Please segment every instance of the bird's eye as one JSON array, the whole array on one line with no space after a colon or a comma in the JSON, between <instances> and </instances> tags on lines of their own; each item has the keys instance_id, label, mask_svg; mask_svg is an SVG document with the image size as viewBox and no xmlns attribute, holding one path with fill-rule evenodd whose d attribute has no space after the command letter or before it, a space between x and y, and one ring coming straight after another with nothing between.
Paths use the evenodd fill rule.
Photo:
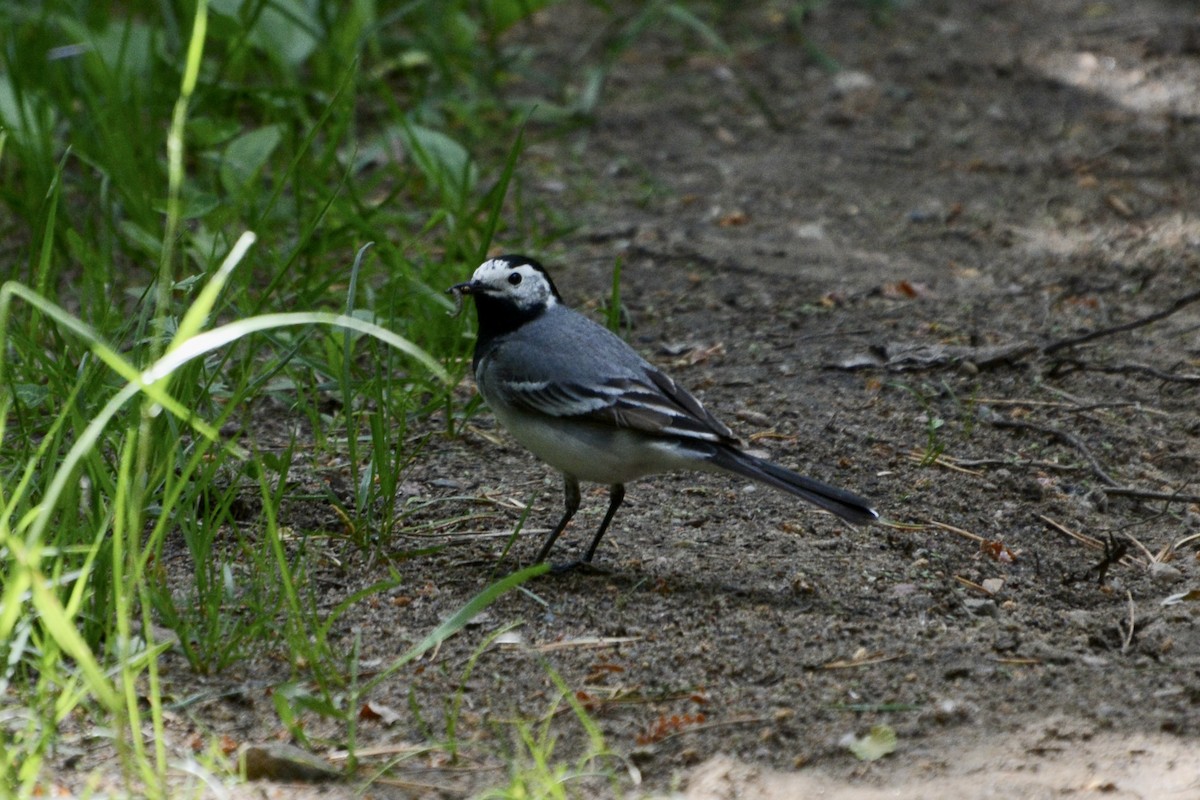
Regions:
<instances>
[{"instance_id":1,"label":"bird's eye","mask_svg":"<svg viewBox=\"0 0 1200 800\"><path fill-rule=\"evenodd\" d=\"M516 286L520 284L522 280L522 275L517 272L512 272L508 277L508 281L511 285Z\"/></svg>"}]
</instances>

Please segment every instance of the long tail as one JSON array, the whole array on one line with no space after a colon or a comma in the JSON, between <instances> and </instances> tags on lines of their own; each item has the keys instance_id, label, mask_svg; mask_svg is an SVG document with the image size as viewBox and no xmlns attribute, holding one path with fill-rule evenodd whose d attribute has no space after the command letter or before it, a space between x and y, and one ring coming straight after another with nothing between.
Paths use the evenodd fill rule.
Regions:
<instances>
[{"instance_id":1,"label":"long tail","mask_svg":"<svg viewBox=\"0 0 1200 800\"><path fill-rule=\"evenodd\" d=\"M708 460L714 466L726 471L761 482L780 490L799 497L853 524L867 524L880 517L867 500L847 491L804 476L787 469L729 447L715 447Z\"/></svg>"}]
</instances>

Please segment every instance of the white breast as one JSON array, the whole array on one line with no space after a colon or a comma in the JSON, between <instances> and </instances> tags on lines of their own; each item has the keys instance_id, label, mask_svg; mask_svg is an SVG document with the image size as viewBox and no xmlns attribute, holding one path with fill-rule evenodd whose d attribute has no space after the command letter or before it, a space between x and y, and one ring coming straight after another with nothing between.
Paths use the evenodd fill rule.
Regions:
<instances>
[{"instance_id":1,"label":"white breast","mask_svg":"<svg viewBox=\"0 0 1200 800\"><path fill-rule=\"evenodd\" d=\"M492 409L500 423L524 446L548 464L583 481L607 484L625 483L647 475L695 467L694 458L690 459L672 442L647 436L643 433L584 422L561 419L550 419L521 411L492 405Z\"/></svg>"}]
</instances>

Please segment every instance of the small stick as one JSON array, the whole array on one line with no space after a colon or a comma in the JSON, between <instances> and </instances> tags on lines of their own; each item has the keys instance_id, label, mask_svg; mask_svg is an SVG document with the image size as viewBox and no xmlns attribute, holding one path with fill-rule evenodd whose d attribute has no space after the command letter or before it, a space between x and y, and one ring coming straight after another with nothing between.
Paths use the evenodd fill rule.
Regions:
<instances>
[{"instance_id":1,"label":"small stick","mask_svg":"<svg viewBox=\"0 0 1200 800\"><path fill-rule=\"evenodd\" d=\"M994 594L986 589L981 585L962 576L956 575L955 574L954 579L966 587L974 590L982 594L990 596Z\"/></svg>"},{"instance_id":2,"label":"small stick","mask_svg":"<svg viewBox=\"0 0 1200 800\"><path fill-rule=\"evenodd\" d=\"M1028 400L1030 399L978 398L973 403L982 406L1001 406L1059 408L1075 413L1108 408L1136 407L1139 411L1166 416L1168 412L1143 406L1139 401L1098 402L1088 405L1082 405L1078 402ZM1106 368L1094 368L1099 371L1106 372L1114 371Z\"/></svg>"},{"instance_id":3,"label":"small stick","mask_svg":"<svg viewBox=\"0 0 1200 800\"><path fill-rule=\"evenodd\" d=\"M1171 315L1194 302L1200 301L1200 289L1176 299L1176 301L1166 308L1148 315L1119 325L1098 329L1085 334L1061 339L1048 343L1040 348L1040 352L1044 355L1049 355L1055 352L1119 333L1125 332L1154 323Z\"/></svg>"},{"instance_id":4,"label":"small stick","mask_svg":"<svg viewBox=\"0 0 1200 800\"><path fill-rule=\"evenodd\" d=\"M1172 544L1171 549L1176 550L1192 541L1200 540L1200 533L1187 536Z\"/></svg>"},{"instance_id":5,"label":"small stick","mask_svg":"<svg viewBox=\"0 0 1200 800\"><path fill-rule=\"evenodd\" d=\"M999 406L1017 406L1065 408L1069 408L1075 405L1074 403L1059 401L1049 401L1015 398L979 398L975 400L976 405Z\"/></svg>"},{"instance_id":6,"label":"small stick","mask_svg":"<svg viewBox=\"0 0 1200 800\"><path fill-rule=\"evenodd\" d=\"M545 653L565 649L578 648L585 649L614 647L630 643L641 641L643 637L636 636L632 637L583 637L567 640L550 642L534 646L535 650Z\"/></svg>"},{"instance_id":7,"label":"small stick","mask_svg":"<svg viewBox=\"0 0 1200 800\"><path fill-rule=\"evenodd\" d=\"M1038 460L1024 459L1014 456L1012 458L960 459L954 462L962 468L973 467L1024 467L1067 472L1087 469L1086 467L1070 464ZM973 470L971 474L976 474Z\"/></svg>"},{"instance_id":8,"label":"small stick","mask_svg":"<svg viewBox=\"0 0 1200 800\"><path fill-rule=\"evenodd\" d=\"M1070 529L1054 520L1042 514L1038 514L1037 517L1050 526L1090 548L1097 549L1103 549L1105 545L1101 541L1085 534L1079 533Z\"/></svg>"},{"instance_id":9,"label":"small stick","mask_svg":"<svg viewBox=\"0 0 1200 800\"><path fill-rule=\"evenodd\" d=\"M1124 534L1125 538L1133 544L1145 554L1149 564L1152 564L1159 560L1148 550L1148 548L1135 537L1127 533Z\"/></svg>"},{"instance_id":10,"label":"small stick","mask_svg":"<svg viewBox=\"0 0 1200 800\"><path fill-rule=\"evenodd\" d=\"M1161 381L1191 384L1200 384L1200 374L1184 374L1168 372L1148 365L1133 363L1110 365L1091 365L1085 364L1081 365L1082 369L1107 373L1131 373L1144 374Z\"/></svg>"},{"instance_id":11,"label":"small stick","mask_svg":"<svg viewBox=\"0 0 1200 800\"><path fill-rule=\"evenodd\" d=\"M1062 429L1019 420L1012 420L992 413L986 419L993 425L1001 428L1031 430L1057 438L1071 446L1085 458L1092 473L1107 485L1102 491L1107 495L1128 497L1147 500L1161 500L1171 502L1200 503L1200 495L1177 492L1162 492L1121 485L1104 470L1085 443L1077 436ZM964 461L957 463L967 466L975 466L981 463ZM1058 466L1060 470L1066 466Z\"/></svg>"},{"instance_id":12,"label":"small stick","mask_svg":"<svg viewBox=\"0 0 1200 800\"><path fill-rule=\"evenodd\" d=\"M1177 492L1164 492L1140 489L1135 487L1115 486L1103 490L1106 495L1122 496L1148 500L1161 500L1171 502L1200 503L1200 495L1192 494L1184 494Z\"/></svg>"},{"instance_id":13,"label":"small stick","mask_svg":"<svg viewBox=\"0 0 1200 800\"><path fill-rule=\"evenodd\" d=\"M1088 535L1074 531L1044 515L1038 514L1038 518L1053 528L1078 541L1085 546L1094 549L1103 550L1107 549L1104 542ZM1133 563L1142 564L1141 559L1133 556L1125 556ZM1126 535L1125 538L1136 544L1145 551L1144 547L1135 539Z\"/></svg>"},{"instance_id":14,"label":"small stick","mask_svg":"<svg viewBox=\"0 0 1200 800\"><path fill-rule=\"evenodd\" d=\"M1067 443L1079 452L1089 464L1094 475L1110 487L1115 487L1121 485L1102 468L1085 443L1072 433L1058 428L1017 420L1011 420L994 414L989 420L994 426L1002 428L1030 430L1048 435Z\"/></svg>"},{"instance_id":15,"label":"small stick","mask_svg":"<svg viewBox=\"0 0 1200 800\"><path fill-rule=\"evenodd\" d=\"M861 657L848 659L839 659L822 664L819 669L825 670L848 669L857 668L906 658L906 654L902 653L890 654L881 651L867 654Z\"/></svg>"},{"instance_id":16,"label":"small stick","mask_svg":"<svg viewBox=\"0 0 1200 800\"><path fill-rule=\"evenodd\" d=\"M954 471L974 476L979 476L985 474L981 471L968 469L960 465L960 461L952 457L943 455L939 455L930 463ZM914 450L909 453L907 457L912 461L921 464L927 463L925 456L921 451Z\"/></svg>"},{"instance_id":17,"label":"small stick","mask_svg":"<svg viewBox=\"0 0 1200 800\"><path fill-rule=\"evenodd\" d=\"M1127 590L1126 592L1129 610L1128 624L1124 636L1121 652L1125 654L1128 650L1131 644L1135 628L1135 605L1132 596L1131 591Z\"/></svg>"},{"instance_id":18,"label":"small stick","mask_svg":"<svg viewBox=\"0 0 1200 800\"><path fill-rule=\"evenodd\" d=\"M981 544L985 542L985 538L960 528L944 523L932 520L928 522L933 526L965 537Z\"/></svg>"}]
</instances>

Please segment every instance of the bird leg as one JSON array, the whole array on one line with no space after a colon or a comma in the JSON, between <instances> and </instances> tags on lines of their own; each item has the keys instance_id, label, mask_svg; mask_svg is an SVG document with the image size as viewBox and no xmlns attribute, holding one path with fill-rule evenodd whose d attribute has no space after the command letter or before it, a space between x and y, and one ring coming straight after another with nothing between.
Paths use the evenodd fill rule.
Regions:
<instances>
[{"instance_id":1,"label":"bird leg","mask_svg":"<svg viewBox=\"0 0 1200 800\"><path fill-rule=\"evenodd\" d=\"M581 502L581 494L578 480L571 476L564 474L564 489L565 513L555 528L544 541L535 563L545 562L553 545L577 511Z\"/></svg>"},{"instance_id":2,"label":"bird leg","mask_svg":"<svg viewBox=\"0 0 1200 800\"><path fill-rule=\"evenodd\" d=\"M625 494L625 488L623 484L613 484L610 488L610 499L609 506L600 527L592 541L583 559L584 563L590 564L596 550L618 508L622 504Z\"/></svg>"}]
</instances>

